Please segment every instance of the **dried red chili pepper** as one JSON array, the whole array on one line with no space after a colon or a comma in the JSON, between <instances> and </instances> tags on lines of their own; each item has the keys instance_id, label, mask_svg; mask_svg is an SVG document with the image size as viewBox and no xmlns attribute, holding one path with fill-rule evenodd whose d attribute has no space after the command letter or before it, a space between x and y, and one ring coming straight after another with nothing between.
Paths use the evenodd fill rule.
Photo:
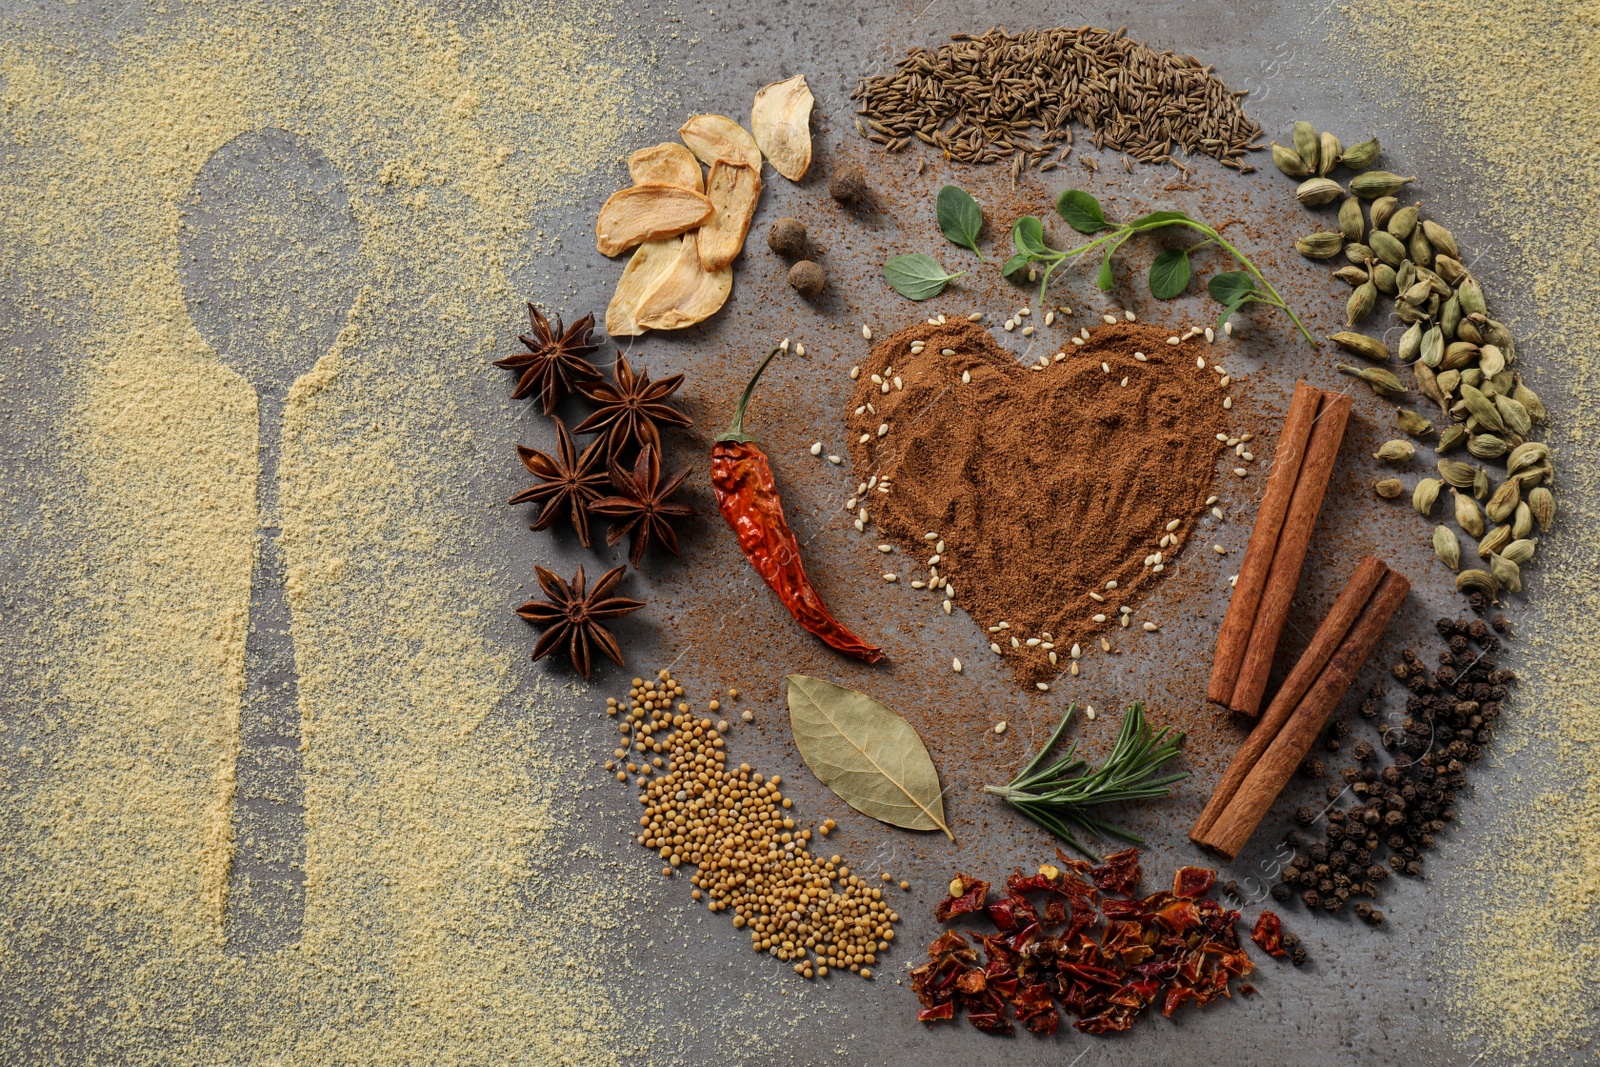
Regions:
<instances>
[{"instance_id":1,"label":"dried red chili pepper","mask_svg":"<svg viewBox=\"0 0 1600 1067\"><path fill-rule=\"evenodd\" d=\"M1284 957L1289 953L1284 949L1280 917L1269 910L1263 910L1258 919L1250 936L1251 940L1271 956L1276 957Z\"/></svg>"},{"instance_id":2,"label":"dried red chili pepper","mask_svg":"<svg viewBox=\"0 0 1600 1067\"><path fill-rule=\"evenodd\" d=\"M1216 872L1211 869L1188 866L1177 869L1174 879L1173 895L1180 898L1195 899L1204 897L1210 890L1215 881Z\"/></svg>"},{"instance_id":3,"label":"dried red chili pepper","mask_svg":"<svg viewBox=\"0 0 1600 1067\"><path fill-rule=\"evenodd\" d=\"M743 428L743 419L754 388L764 370L781 349L775 349L761 362L743 393L728 431L716 437L712 452L712 482L722 515L738 536L740 547L750 562L803 628L846 655L874 664L884 657L882 649L865 643L831 615L803 570L797 539L787 524L768 459Z\"/></svg>"}]
</instances>

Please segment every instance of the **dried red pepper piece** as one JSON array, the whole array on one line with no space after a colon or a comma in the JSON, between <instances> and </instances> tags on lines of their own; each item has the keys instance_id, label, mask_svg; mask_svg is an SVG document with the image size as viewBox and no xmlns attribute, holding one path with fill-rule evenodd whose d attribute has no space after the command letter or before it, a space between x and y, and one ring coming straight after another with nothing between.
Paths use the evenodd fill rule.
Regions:
<instances>
[{"instance_id":1,"label":"dried red pepper piece","mask_svg":"<svg viewBox=\"0 0 1600 1067\"><path fill-rule=\"evenodd\" d=\"M953 880L961 883L964 892L958 897L945 897L936 907L935 914L938 921L945 922L955 917L985 910L989 883L972 879L962 873Z\"/></svg>"},{"instance_id":2,"label":"dried red pepper piece","mask_svg":"<svg viewBox=\"0 0 1600 1067\"><path fill-rule=\"evenodd\" d=\"M831 615L805 573L797 539L787 523L768 459L743 428L744 416L754 388L765 368L781 349L775 348L760 364L741 397L729 430L716 438L712 452L712 483L722 515L734 530L747 559L804 628L841 653L875 664L885 656L881 648L867 644Z\"/></svg>"},{"instance_id":3,"label":"dried red pepper piece","mask_svg":"<svg viewBox=\"0 0 1600 1067\"><path fill-rule=\"evenodd\" d=\"M1257 920L1250 936L1251 940L1271 956L1279 958L1289 955L1283 946L1281 920L1275 913L1269 910L1263 910Z\"/></svg>"},{"instance_id":4,"label":"dried red pepper piece","mask_svg":"<svg viewBox=\"0 0 1600 1067\"><path fill-rule=\"evenodd\" d=\"M923 1022L950 1021L954 1019L955 1005L953 999L921 1010L917 1014L918 1021Z\"/></svg>"},{"instance_id":5,"label":"dried red pepper piece","mask_svg":"<svg viewBox=\"0 0 1600 1067\"><path fill-rule=\"evenodd\" d=\"M1178 868L1174 878L1173 896L1187 899L1196 899L1205 897L1215 882L1216 872L1211 869L1189 866Z\"/></svg>"},{"instance_id":6,"label":"dried red pepper piece","mask_svg":"<svg viewBox=\"0 0 1600 1067\"><path fill-rule=\"evenodd\" d=\"M1094 885L1103 891L1131 894L1137 888L1141 875L1137 850L1131 848L1105 857L1100 865L1091 869L1089 873Z\"/></svg>"}]
</instances>

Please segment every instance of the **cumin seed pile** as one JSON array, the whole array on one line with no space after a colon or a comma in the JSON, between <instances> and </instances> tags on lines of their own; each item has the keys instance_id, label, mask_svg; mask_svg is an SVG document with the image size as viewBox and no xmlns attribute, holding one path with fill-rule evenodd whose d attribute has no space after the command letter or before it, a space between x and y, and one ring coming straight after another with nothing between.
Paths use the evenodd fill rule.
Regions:
<instances>
[{"instance_id":1,"label":"cumin seed pile","mask_svg":"<svg viewBox=\"0 0 1600 1067\"><path fill-rule=\"evenodd\" d=\"M955 34L945 47L911 49L893 73L863 79L851 96L860 100L864 136L894 152L906 147L914 137L965 163L993 163L1011 157L1014 176L1027 164L1048 171L1064 161L1073 146L1072 122L1087 128L1095 148L1112 147L1143 163L1177 162L1174 151L1203 152L1246 174L1255 168L1243 161L1245 152L1259 149L1260 126L1243 112L1240 102L1246 91L1232 91L1194 56L1156 51L1115 31L1088 28L1030 31L1013 35L995 27L982 35Z\"/></svg>"}]
</instances>

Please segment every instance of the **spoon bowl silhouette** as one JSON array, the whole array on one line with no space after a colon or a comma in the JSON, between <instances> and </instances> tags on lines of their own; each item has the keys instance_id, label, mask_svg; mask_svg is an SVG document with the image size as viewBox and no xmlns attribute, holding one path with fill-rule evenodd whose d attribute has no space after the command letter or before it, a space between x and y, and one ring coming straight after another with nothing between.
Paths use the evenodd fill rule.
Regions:
<instances>
[{"instance_id":1,"label":"spoon bowl silhouette","mask_svg":"<svg viewBox=\"0 0 1600 1067\"><path fill-rule=\"evenodd\" d=\"M304 906L304 814L297 671L278 514L279 464L284 408L291 387L331 346L360 288L359 229L340 175L324 155L299 136L276 128L239 135L214 153L197 176L179 225L179 268L191 317L205 341L254 388L258 401L260 475L257 487L258 542L253 571L234 816L235 848L223 929L230 947L247 952L267 951L298 941Z\"/></svg>"}]
</instances>

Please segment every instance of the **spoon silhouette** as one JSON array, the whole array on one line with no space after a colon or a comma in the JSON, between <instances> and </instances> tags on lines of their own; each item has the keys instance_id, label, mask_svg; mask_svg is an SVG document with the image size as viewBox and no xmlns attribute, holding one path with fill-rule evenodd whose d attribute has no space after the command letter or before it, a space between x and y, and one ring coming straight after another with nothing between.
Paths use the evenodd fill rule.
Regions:
<instances>
[{"instance_id":1,"label":"spoon silhouette","mask_svg":"<svg viewBox=\"0 0 1600 1067\"><path fill-rule=\"evenodd\" d=\"M191 317L205 341L256 390L258 401L260 470L256 504L259 525L245 653L245 690L241 708L234 825L236 840L223 928L229 946L251 954L297 942L303 917L305 838L298 679L278 514L280 448L284 407L291 386L330 347L359 289L359 232L341 177L325 156L297 135L274 128L238 135L212 155L201 170L180 221L179 268Z\"/></svg>"}]
</instances>

